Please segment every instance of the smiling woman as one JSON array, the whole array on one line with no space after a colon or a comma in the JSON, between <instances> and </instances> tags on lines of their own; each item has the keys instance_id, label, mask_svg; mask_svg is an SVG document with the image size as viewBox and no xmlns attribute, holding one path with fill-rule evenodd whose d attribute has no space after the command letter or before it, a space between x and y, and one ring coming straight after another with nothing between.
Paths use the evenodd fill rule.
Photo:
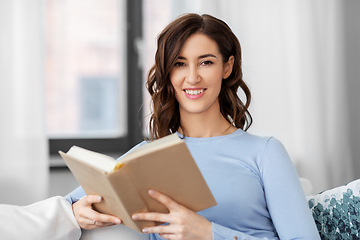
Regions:
<instances>
[{"instance_id":1,"label":"smiling woman","mask_svg":"<svg viewBox=\"0 0 360 240\"><path fill-rule=\"evenodd\" d=\"M231 131L232 125L238 128L245 129L249 128L252 122L252 118L248 111L251 98L251 93L242 78L241 61L241 50L239 42L228 26L222 21L214 24L212 16L204 15L200 21L195 14L186 21L180 18L169 24L158 38L158 49L155 56L155 65L150 69L147 88L151 96L154 110L150 120L150 139L159 138L178 131L186 131L180 123L180 107L175 100L175 96L196 100L202 98L219 105L221 116L216 118L221 120L222 130ZM204 89L203 93L199 95L191 95L184 92L185 88L192 90ZM203 85L207 83L217 85L217 97L213 87L206 91ZM237 92L239 88L243 91L246 97L245 103L238 97ZM184 81L186 85L178 86L179 81ZM203 108L208 108L214 104L204 105ZM205 75L207 81L201 81Z\"/></svg>"},{"instance_id":2,"label":"smiling woman","mask_svg":"<svg viewBox=\"0 0 360 240\"><path fill-rule=\"evenodd\" d=\"M226 79L230 76L234 62L234 57L230 55L229 59L222 59L222 56L218 49L217 43L210 38L203 34L199 33L190 36L184 44L179 54L178 60L175 64L170 73L170 81L175 90L175 97L179 104L179 112L181 117L180 122L193 121L193 118L201 117L202 118L210 118L215 121L222 119L222 126L219 126L219 132L215 135L222 135L225 131L229 130L229 124L222 116L220 110L220 106L218 97L220 93L223 79ZM180 132L183 133L189 131L180 126ZM237 129L233 126L230 126L233 130ZM203 122L200 118L198 121Z\"/></svg>"},{"instance_id":3,"label":"smiling woman","mask_svg":"<svg viewBox=\"0 0 360 240\"><path fill-rule=\"evenodd\" d=\"M307 239L315 240L320 238L310 212L295 169L283 145L273 137L261 137L252 135L246 132L251 123L251 118L247 109L250 102L250 92L242 78L240 43L237 38L223 21L209 15L186 14L176 19L165 28L159 36L155 62L148 75L147 87L151 96L154 110L151 116L150 141L176 132L185 142L218 204L202 211L194 212L154 189L149 189L149 195L169 209L167 214L154 212L132 213L135 221L139 220L163 222L168 224L144 228L142 233L149 233L152 240L167 239ZM100 196L90 195L84 197L84 191L80 187L67 196L68 201L72 204L76 220L82 228L91 229L118 224L120 219L94 211L91 207L93 203L102 201ZM238 89L244 90L247 99L245 105L237 95ZM133 149L148 142L143 141Z\"/></svg>"}]
</instances>

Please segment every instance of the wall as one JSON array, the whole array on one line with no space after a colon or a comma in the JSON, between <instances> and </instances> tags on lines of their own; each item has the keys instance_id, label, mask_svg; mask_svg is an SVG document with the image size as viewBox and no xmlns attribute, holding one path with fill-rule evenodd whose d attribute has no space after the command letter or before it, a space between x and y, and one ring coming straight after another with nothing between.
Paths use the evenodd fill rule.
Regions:
<instances>
[{"instance_id":1,"label":"wall","mask_svg":"<svg viewBox=\"0 0 360 240\"><path fill-rule=\"evenodd\" d=\"M348 127L350 130L350 135L351 151L353 158L353 173L355 178L360 178L360 27L359 29L360 17L359 13L360 5L360 1L356 0L343 1L345 38L345 56L346 76L344 76L344 81L347 81L348 91L348 95L347 95L349 106L349 125L344 125L341 121L341 117L338 118L340 128Z\"/></svg>"}]
</instances>

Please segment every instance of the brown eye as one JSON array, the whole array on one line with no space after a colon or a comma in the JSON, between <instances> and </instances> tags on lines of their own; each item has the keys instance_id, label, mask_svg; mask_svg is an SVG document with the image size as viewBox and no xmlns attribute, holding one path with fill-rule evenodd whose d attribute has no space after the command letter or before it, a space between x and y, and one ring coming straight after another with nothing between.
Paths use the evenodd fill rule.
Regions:
<instances>
[{"instance_id":1,"label":"brown eye","mask_svg":"<svg viewBox=\"0 0 360 240\"><path fill-rule=\"evenodd\" d=\"M174 65L174 67L178 67L185 66L185 63L181 62L176 62Z\"/></svg>"},{"instance_id":2,"label":"brown eye","mask_svg":"<svg viewBox=\"0 0 360 240\"><path fill-rule=\"evenodd\" d=\"M202 64L200 65L210 65L214 63L211 61L204 61L200 63Z\"/></svg>"}]
</instances>

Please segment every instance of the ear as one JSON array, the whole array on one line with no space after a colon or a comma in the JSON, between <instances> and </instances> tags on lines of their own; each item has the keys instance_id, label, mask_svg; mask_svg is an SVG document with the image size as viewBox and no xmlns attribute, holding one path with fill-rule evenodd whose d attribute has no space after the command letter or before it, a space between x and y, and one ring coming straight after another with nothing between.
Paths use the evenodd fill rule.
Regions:
<instances>
[{"instance_id":1,"label":"ear","mask_svg":"<svg viewBox=\"0 0 360 240\"><path fill-rule=\"evenodd\" d=\"M227 79L230 75L232 73L234 62L234 56L230 56L228 60L224 65L223 79Z\"/></svg>"}]
</instances>

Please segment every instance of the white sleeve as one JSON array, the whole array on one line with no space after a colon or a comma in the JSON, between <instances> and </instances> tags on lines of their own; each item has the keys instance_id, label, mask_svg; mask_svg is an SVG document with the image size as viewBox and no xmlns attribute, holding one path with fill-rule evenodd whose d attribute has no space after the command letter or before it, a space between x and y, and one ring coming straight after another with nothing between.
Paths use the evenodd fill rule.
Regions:
<instances>
[{"instance_id":1,"label":"white sleeve","mask_svg":"<svg viewBox=\"0 0 360 240\"><path fill-rule=\"evenodd\" d=\"M64 197L57 196L25 206L17 206L2 204L0 204L0 239L11 239L15 240L19 239L50 240L48 239L57 240L78 240L81 235L81 230L74 217L71 205Z\"/></svg>"}]
</instances>

